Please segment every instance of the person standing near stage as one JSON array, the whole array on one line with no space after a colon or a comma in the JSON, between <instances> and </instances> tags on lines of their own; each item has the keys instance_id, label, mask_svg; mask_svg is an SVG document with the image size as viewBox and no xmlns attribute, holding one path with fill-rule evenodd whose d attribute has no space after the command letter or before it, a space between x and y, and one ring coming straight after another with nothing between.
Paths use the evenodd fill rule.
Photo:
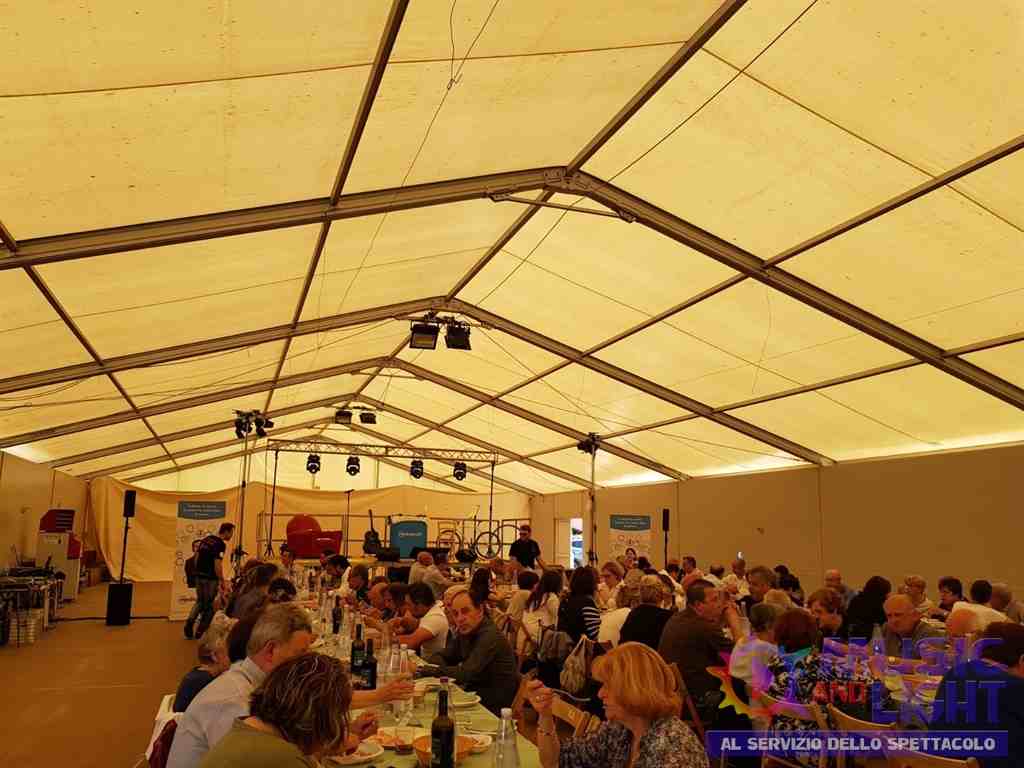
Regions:
<instances>
[{"instance_id":1,"label":"person standing near stage","mask_svg":"<svg viewBox=\"0 0 1024 768\"><path fill-rule=\"evenodd\" d=\"M538 566L542 570L546 568L546 564L540 556L541 551L537 542L531 538L532 530L529 524L523 523L519 528L519 539L511 544L508 555L513 559L523 568L534 571Z\"/></svg>"},{"instance_id":2,"label":"person standing near stage","mask_svg":"<svg viewBox=\"0 0 1024 768\"><path fill-rule=\"evenodd\" d=\"M210 625L214 614L214 601L220 591L226 591L227 585L223 572L223 556L227 550L226 543L232 539L235 526L231 523L224 523L220 527L217 535L210 534L200 541L196 554L195 576L196 580L196 607L185 624L184 633L186 638L200 637ZM197 615L199 619L199 627L193 627Z\"/></svg>"}]
</instances>

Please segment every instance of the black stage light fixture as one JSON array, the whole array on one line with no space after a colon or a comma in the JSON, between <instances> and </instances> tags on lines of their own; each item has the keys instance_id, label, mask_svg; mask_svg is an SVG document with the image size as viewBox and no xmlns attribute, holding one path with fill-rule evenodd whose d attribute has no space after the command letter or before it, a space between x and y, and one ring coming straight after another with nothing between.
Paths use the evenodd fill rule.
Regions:
<instances>
[{"instance_id":1,"label":"black stage light fixture","mask_svg":"<svg viewBox=\"0 0 1024 768\"><path fill-rule=\"evenodd\" d=\"M346 470L349 475L352 476L358 475L360 471L360 459L356 456L349 456L346 465Z\"/></svg>"},{"instance_id":2,"label":"black stage light fixture","mask_svg":"<svg viewBox=\"0 0 1024 768\"><path fill-rule=\"evenodd\" d=\"M351 424L352 420L352 411L345 409L338 409L335 414L334 421L336 424L345 425Z\"/></svg>"},{"instance_id":3,"label":"black stage light fixture","mask_svg":"<svg viewBox=\"0 0 1024 768\"><path fill-rule=\"evenodd\" d=\"M314 475L320 471L321 467L321 457L317 454L308 454L306 465L306 469L309 473Z\"/></svg>"},{"instance_id":4,"label":"black stage light fixture","mask_svg":"<svg viewBox=\"0 0 1024 768\"><path fill-rule=\"evenodd\" d=\"M454 464L453 475L456 480L461 481L465 480L467 476L467 465L463 462L455 462Z\"/></svg>"},{"instance_id":5,"label":"black stage light fixture","mask_svg":"<svg viewBox=\"0 0 1024 768\"><path fill-rule=\"evenodd\" d=\"M465 350L471 350L470 339L470 327L468 324L454 321L450 321L446 327L445 341L446 347L450 349Z\"/></svg>"},{"instance_id":6,"label":"black stage light fixture","mask_svg":"<svg viewBox=\"0 0 1024 768\"><path fill-rule=\"evenodd\" d=\"M420 322L411 324L410 349L432 350L436 349L439 328L438 324Z\"/></svg>"},{"instance_id":7,"label":"black stage light fixture","mask_svg":"<svg viewBox=\"0 0 1024 768\"><path fill-rule=\"evenodd\" d=\"M413 459L410 466L410 475L415 479L421 479L424 474L424 468L422 460L418 459Z\"/></svg>"},{"instance_id":8,"label":"black stage light fixture","mask_svg":"<svg viewBox=\"0 0 1024 768\"><path fill-rule=\"evenodd\" d=\"M258 438L265 438L267 435L265 428L268 423L261 415L255 415L254 420L255 430ZM271 422L269 426L273 426Z\"/></svg>"},{"instance_id":9,"label":"black stage light fixture","mask_svg":"<svg viewBox=\"0 0 1024 768\"><path fill-rule=\"evenodd\" d=\"M577 449L590 455L594 455L598 449L599 443L599 439L598 435L594 433L590 433L586 439L577 444Z\"/></svg>"},{"instance_id":10,"label":"black stage light fixture","mask_svg":"<svg viewBox=\"0 0 1024 768\"><path fill-rule=\"evenodd\" d=\"M239 439L244 439L246 433L245 426L245 420L240 417L235 419L234 425L236 437Z\"/></svg>"},{"instance_id":11,"label":"black stage light fixture","mask_svg":"<svg viewBox=\"0 0 1024 768\"><path fill-rule=\"evenodd\" d=\"M377 413L370 411L362 411L359 415L359 419L362 424L370 424L375 425L377 422Z\"/></svg>"}]
</instances>

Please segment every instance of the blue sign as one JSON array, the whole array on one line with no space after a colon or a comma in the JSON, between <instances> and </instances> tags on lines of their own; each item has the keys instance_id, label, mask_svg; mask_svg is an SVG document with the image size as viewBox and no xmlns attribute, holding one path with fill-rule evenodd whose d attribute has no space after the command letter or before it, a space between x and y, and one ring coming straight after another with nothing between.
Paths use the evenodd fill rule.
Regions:
<instances>
[{"instance_id":1,"label":"blue sign","mask_svg":"<svg viewBox=\"0 0 1024 768\"><path fill-rule=\"evenodd\" d=\"M392 523L390 529L390 545L398 549L400 558L409 558L413 549L417 547L422 548L427 548L427 522L422 520L407 520Z\"/></svg>"},{"instance_id":2,"label":"blue sign","mask_svg":"<svg viewBox=\"0 0 1024 768\"><path fill-rule=\"evenodd\" d=\"M207 520L226 517L226 502L222 501L178 501L178 518L196 520Z\"/></svg>"}]
</instances>

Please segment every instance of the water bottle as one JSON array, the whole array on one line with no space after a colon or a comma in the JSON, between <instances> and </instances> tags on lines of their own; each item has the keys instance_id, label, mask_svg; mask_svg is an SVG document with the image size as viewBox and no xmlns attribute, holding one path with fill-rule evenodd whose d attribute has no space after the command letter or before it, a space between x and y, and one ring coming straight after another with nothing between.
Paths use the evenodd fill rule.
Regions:
<instances>
[{"instance_id":1,"label":"water bottle","mask_svg":"<svg viewBox=\"0 0 1024 768\"><path fill-rule=\"evenodd\" d=\"M520 763L517 748L517 740L515 724L512 718L512 708L502 708L501 713L501 720L494 746L493 759L493 768L519 768Z\"/></svg>"},{"instance_id":2,"label":"water bottle","mask_svg":"<svg viewBox=\"0 0 1024 768\"><path fill-rule=\"evenodd\" d=\"M885 656L885 647L884 636L880 625L876 624L875 623L870 644L870 648L872 656Z\"/></svg>"},{"instance_id":3,"label":"water bottle","mask_svg":"<svg viewBox=\"0 0 1024 768\"><path fill-rule=\"evenodd\" d=\"M409 652L407 646L403 644L395 655L395 659L392 666L395 675L395 679L408 680L412 678L412 672L408 656ZM396 699L393 703L393 712L398 725L405 725L411 717L412 709L412 701L408 699Z\"/></svg>"}]
</instances>

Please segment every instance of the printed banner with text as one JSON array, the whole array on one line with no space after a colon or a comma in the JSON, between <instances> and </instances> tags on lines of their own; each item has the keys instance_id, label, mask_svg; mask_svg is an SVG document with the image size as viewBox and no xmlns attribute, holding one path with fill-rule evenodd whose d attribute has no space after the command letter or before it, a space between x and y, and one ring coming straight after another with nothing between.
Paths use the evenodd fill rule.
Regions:
<instances>
[{"instance_id":1,"label":"printed banner with text","mask_svg":"<svg viewBox=\"0 0 1024 768\"><path fill-rule=\"evenodd\" d=\"M650 556L651 536L651 518L647 515L623 515L611 514L610 519L610 528L611 548L613 557L625 554L626 548L633 548L638 556Z\"/></svg>"},{"instance_id":2,"label":"printed banner with text","mask_svg":"<svg viewBox=\"0 0 1024 768\"><path fill-rule=\"evenodd\" d=\"M185 575L184 564L187 559L192 557L194 544L210 534L216 534L226 517L226 501L179 501L178 505L173 569L169 615L169 620L183 620L187 618L195 602L195 590L188 587Z\"/></svg>"}]
</instances>

